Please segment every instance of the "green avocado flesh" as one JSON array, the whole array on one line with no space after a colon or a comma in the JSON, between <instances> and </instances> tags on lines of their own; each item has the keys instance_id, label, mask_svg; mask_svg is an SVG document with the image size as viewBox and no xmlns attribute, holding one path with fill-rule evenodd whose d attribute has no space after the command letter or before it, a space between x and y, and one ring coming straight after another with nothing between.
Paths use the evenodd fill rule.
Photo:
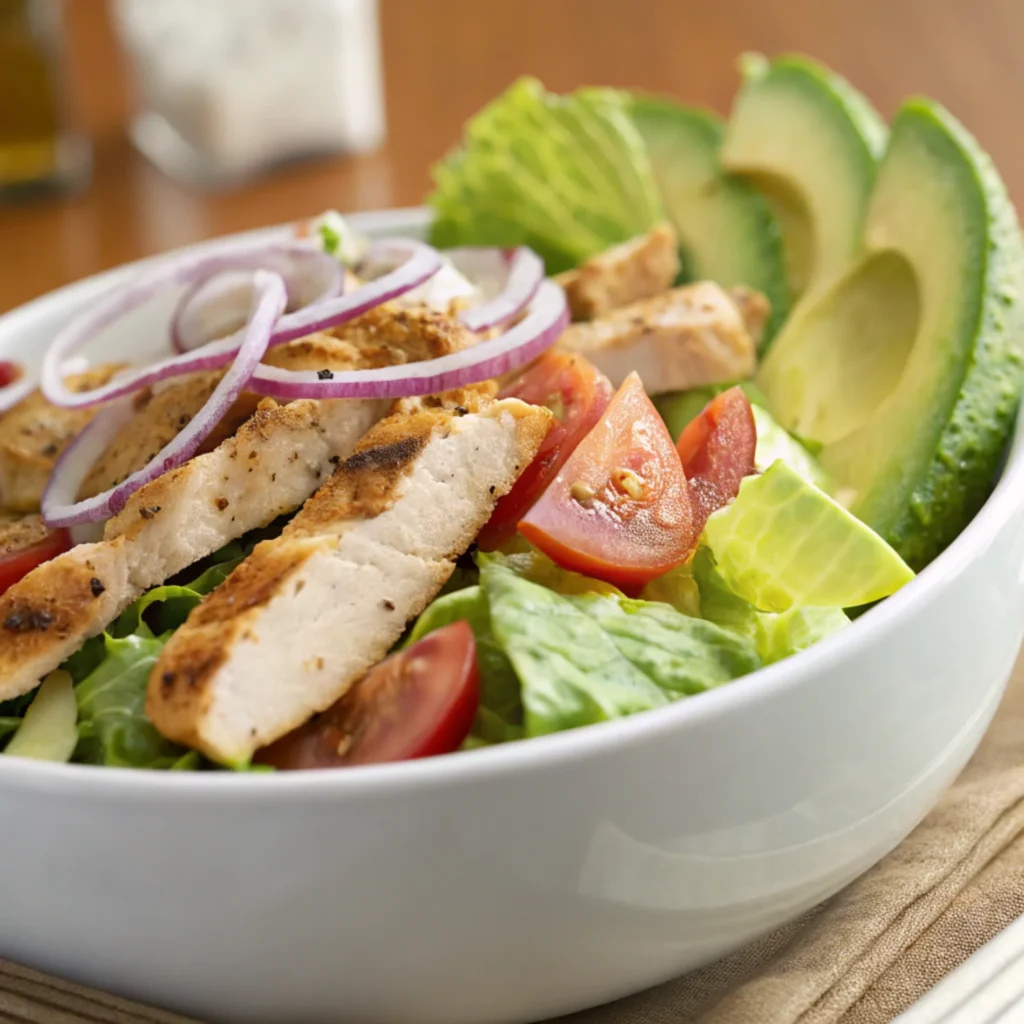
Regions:
<instances>
[{"instance_id":1,"label":"green avocado flesh","mask_svg":"<svg viewBox=\"0 0 1024 1024\"><path fill-rule=\"evenodd\" d=\"M782 229L789 287L794 297L816 292L842 273L859 251L863 222L878 163L885 148L887 133L884 123L865 98L840 77L805 57L788 56L769 61L759 55L749 55L743 62L744 83L736 99L721 148L721 162L726 171L747 176L767 199Z\"/></svg>"},{"instance_id":2,"label":"green avocado flesh","mask_svg":"<svg viewBox=\"0 0 1024 1024\"><path fill-rule=\"evenodd\" d=\"M888 150L880 168L865 222L862 258L820 296L798 310L764 362L758 380L776 417L788 429L823 443L820 462L847 492L851 511L881 534L915 570L924 566L950 543L983 504L1014 421L1021 388L1024 269L1024 247L1016 216L994 167L963 127L939 105L924 99L906 102L894 120Z\"/></svg>"},{"instance_id":3,"label":"green avocado flesh","mask_svg":"<svg viewBox=\"0 0 1024 1024\"><path fill-rule=\"evenodd\" d=\"M712 280L725 287L744 285L766 294L772 307L764 335L767 342L775 333L788 314L789 298L780 230L765 199L745 180L722 172L718 154L725 129L723 120L713 113L655 96L632 94L630 113L646 144L653 171L665 208L679 236L686 274L690 280Z\"/></svg>"}]
</instances>

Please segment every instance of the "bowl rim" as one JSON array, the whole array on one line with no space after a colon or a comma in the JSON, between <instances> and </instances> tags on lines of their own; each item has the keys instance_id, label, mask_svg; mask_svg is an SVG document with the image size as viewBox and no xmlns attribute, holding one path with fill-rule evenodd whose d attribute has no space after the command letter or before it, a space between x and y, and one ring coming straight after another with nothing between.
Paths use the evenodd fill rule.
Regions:
<instances>
[{"instance_id":1,"label":"bowl rim","mask_svg":"<svg viewBox=\"0 0 1024 1024\"><path fill-rule=\"evenodd\" d=\"M890 636L974 562L1013 518L1024 511L1024 417L1020 417L1015 427L1010 452L997 484L980 511L949 547L901 590L861 616L849 627L784 660L757 670L733 685L720 687L658 709L565 732L419 760L360 766L349 770L319 769L293 773L179 772L0 758L0 789L29 789L55 795L165 802L233 799L291 802L299 795L308 801L358 800L465 784L499 776L540 772L570 762L583 762L613 751L628 751L671 733L691 729L728 715L733 708L770 700L774 695L805 685L856 655L860 649ZM54 304L85 300L172 253L161 253L70 283L0 315L0 349L6 333ZM346 214L352 224L374 234L421 232L429 223L431 212L421 206ZM288 225L276 225L205 240L171 251L175 253L193 251L228 240L252 240L289 230Z\"/></svg>"}]
</instances>

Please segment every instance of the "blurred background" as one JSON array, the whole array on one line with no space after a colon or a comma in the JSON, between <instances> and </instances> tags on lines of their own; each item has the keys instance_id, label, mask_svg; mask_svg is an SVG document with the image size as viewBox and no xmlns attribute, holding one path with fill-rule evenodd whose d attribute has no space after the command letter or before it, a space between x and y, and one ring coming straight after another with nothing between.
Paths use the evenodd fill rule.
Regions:
<instances>
[{"instance_id":1,"label":"blurred background","mask_svg":"<svg viewBox=\"0 0 1024 1024\"><path fill-rule=\"evenodd\" d=\"M429 166L456 140L465 119L522 73L534 74L555 91L593 83L658 90L726 112L737 83L736 58L745 50L809 52L852 79L887 117L908 93L926 93L945 103L971 128L996 160L1018 205L1024 201L1024 148L1019 117L1024 101L1018 51L1024 32L1022 0L592 0L135 0L0 0L0 311L109 266L221 234L312 215L331 207L344 211L419 204L430 187Z\"/></svg>"}]
</instances>

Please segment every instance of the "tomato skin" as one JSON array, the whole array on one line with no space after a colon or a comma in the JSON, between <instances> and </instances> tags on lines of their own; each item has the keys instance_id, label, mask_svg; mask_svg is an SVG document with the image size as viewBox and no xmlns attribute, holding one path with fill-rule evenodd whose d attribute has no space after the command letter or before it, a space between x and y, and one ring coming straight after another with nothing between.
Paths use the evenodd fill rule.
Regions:
<instances>
[{"instance_id":1,"label":"tomato skin","mask_svg":"<svg viewBox=\"0 0 1024 1024\"><path fill-rule=\"evenodd\" d=\"M628 592L634 592L687 558L695 542L688 486L679 457L664 423L645 392L638 375L633 372L616 392L603 416L562 467L552 483L518 526L523 536L562 567L610 582Z\"/></svg>"},{"instance_id":2,"label":"tomato skin","mask_svg":"<svg viewBox=\"0 0 1024 1024\"><path fill-rule=\"evenodd\" d=\"M695 526L698 537L710 515L734 499L744 477L756 473L755 458L757 436L753 412L747 395L738 385L719 394L686 426L680 436L677 447L689 484Z\"/></svg>"},{"instance_id":3,"label":"tomato skin","mask_svg":"<svg viewBox=\"0 0 1024 1024\"><path fill-rule=\"evenodd\" d=\"M70 532L66 529L59 529L49 533L37 542L25 547L6 552L0 552L0 593L4 592L20 580L40 564L49 560L66 551L72 546Z\"/></svg>"},{"instance_id":4,"label":"tomato skin","mask_svg":"<svg viewBox=\"0 0 1024 1024\"><path fill-rule=\"evenodd\" d=\"M456 621L379 663L334 705L299 728L257 752L255 761L284 771L390 762L433 756L457 750L472 728L479 701L479 678L473 632L465 621Z\"/></svg>"},{"instance_id":5,"label":"tomato skin","mask_svg":"<svg viewBox=\"0 0 1024 1024\"><path fill-rule=\"evenodd\" d=\"M23 371L19 364L8 360L0 360L0 388L4 388L20 379Z\"/></svg>"},{"instance_id":6,"label":"tomato skin","mask_svg":"<svg viewBox=\"0 0 1024 1024\"><path fill-rule=\"evenodd\" d=\"M490 519L478 536L477 543L482 551L493 551L515 536L518 523L550 484L563 464L604 413L612 395L611 383L583 356L548 349L525 374L502 390L500 397L513 397L534 405L555 406L556 417L534 460L520 475L510 492L499 500Z\"/></svg>"}]
</instances>

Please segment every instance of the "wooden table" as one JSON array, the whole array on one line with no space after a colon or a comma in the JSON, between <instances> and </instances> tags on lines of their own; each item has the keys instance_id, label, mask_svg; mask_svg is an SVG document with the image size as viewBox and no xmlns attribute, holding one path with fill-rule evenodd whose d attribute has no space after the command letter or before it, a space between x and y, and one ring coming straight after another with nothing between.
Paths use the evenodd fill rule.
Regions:
<instances>
[{"instance_id":1,"label":"wooden table","mask_svg":"<svg viewBox=\"0 0 1024 1024\"><path fill-rule=\"evenodd\" d=\"M888 117L904 95L919 91L942 100L969 125L993 155L1018 201L1024 201L1024 137L1019 120L1024 104L1024 71L1020 71L1019 50L1024 33L1024 2L1012 0L688 0L380 0L390 140L379 153L351 159L330 159L288 168L234 192L200 193L171 183L134 152L123 133L131 102L104 0L65 0L73 81L82 123L95 142L95 177L89 190L77 198L40 200L0 208L0 312L65 283L122 262L223 233L313 214L329 207L351 210L419 203L429 188L428 168L456 139L463 121L520 73L533 73L555 90L597 82L659 90L726 111L736 85L735 59L745 49L809 51L852 78Z\"/></svg>"}]
</instances>

